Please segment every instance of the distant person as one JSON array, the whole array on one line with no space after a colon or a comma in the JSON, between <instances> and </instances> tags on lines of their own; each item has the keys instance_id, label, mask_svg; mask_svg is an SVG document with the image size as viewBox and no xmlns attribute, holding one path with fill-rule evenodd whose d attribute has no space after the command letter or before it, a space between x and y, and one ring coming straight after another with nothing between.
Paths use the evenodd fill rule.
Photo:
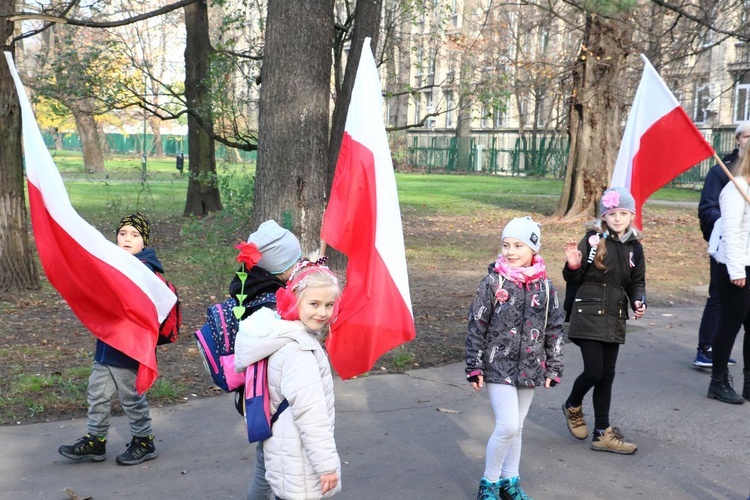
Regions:
<instances>
[{"instance_id":1,"label":"distant person","mask_svg":"<svg viewBox=\"0 0 750 500\"><path fill-rule=\"evenodd\" d=\"M78 461L103 461L106 457L106 439L110 425L112 399L116 394L125 413L128 417L132 438L125 452L116 457L116 463L120 465L134 465L157 458L148 403L145 394L138 394L135 382L139 366L139 362L97 338L94 360L88 384L88 433L72 445L59 446L59 453L67 458ZM153 249L148 247L150 228L148 220L140 212L122 217L117 227L116 240L118 246L133 255L154 272L163 274L164 270Z\"/></svg>"},{"instance_id":2,"label":"distant person","mask_svg":"<svg viewBox=\"0 0 750 500\"><path fill-rule=\"evenodd\" d=\"M272 436L263 442L266 477L277 499L298 500L328 498L341 490L341 465L334 438L335 417L333 383L328 357L319 339L336 315L340 294L338 279L321 261L313 262L303 260L294 267L287 286L277 292L277 313L263 307L241 322L235 343L235 368L239 371L268 356L268 391L270 399L270 411L273 415L284 400L288 401L288 408L280 413L272 429Z\"/></svg>"},{"instance_id":3,"label":"distant person","mask_svg":"<svg viewBox=\"0 0 750 500\"><path fill-rule=\"evenodd\" d=\"M750 181L750 155L748 149L750 142L746 141L741 150L735 178L738 185L728 182L721 192L719 199L722 222L721 231L721 239L714 257L717 262L715 275L720 302L720 320L713 342L713 364L711 374L711 380L707 394L709 398L732 404L742 404L745 399L750 399L750 279L750 206L744 198L743 193L749 193L748 181ZM728 368L730 356L738 332L743 325L745 330L743 349L744 381L742 397L734 391Z\"/></svg>"},{"instance_id":4,"label":"distant person","mask_svg":"<svg viewBox=\"0 0 750 500\"><path fill-rule=\"evenodd\" d=\"M495 426L486 448L485 470L479 488L477 499L482 500L508 499L517 500L529 499L521 487L519 476L523 425L537 386L551 387L559 383L563 368L563 316L554 286L548 279L544 261L538 253L541 245L540 226L529 217L512 219L503 229L501 240L501 252L494 263L489 265L488 274L479 285L469 311L466 345L466 376L472 387L478 392L486 384L495 419Z\"/></svg>"},{"instance_id":5,"label":"distant person","mask_svg":"<svg viewBox=\"0 0 750 500\"><path fill-rule=\"evenodd\" d=\"M563 276L570 287L577 289L571 304L568 338L580 348L584 366L583 372L576 378L571 391L562 408L566 418L568 429L576 439L585 440L589 435L582 409L582 402L587 393L593 388L593 402L595 417L592 446L593 450L627 454L636 452L637 444L627 442L619 429L610 425L610 404L619 348L625 341L628 308L632 307L636 320L646 312L645 262L639 231L631 225L635 214L635 200L626 189L617 187L606 190L599 203L600 219L594 227L589 228L581 242L568 241L565 246L566 263L563 269Z\"/></svg>"},{"instance_id":6,"label":"distant person","mask_svg":"<svg viewBox=\"0 0 750 500\"><path fill-rule=\"evenodd\" d=\"M239 296L244 296L244 300L238 300L239 305L246 306L245 313L238 319L242 320L264 307L272 310L276 310L276 292L284 287L295 265L301 257L301 246L295 235L277 224L274 220L266 220L247 238L247 243L255 245L260 255L260 259L255 266L245 269L246 275L244 282L240 279L239 273L234 276L229 286L229 295L237 300ZM272 491L265 477L266 470L264 465L263 442L256 444L256 460L254 474L247 495L247 500L267 500L271 497Z\"/></svg>"},{"instance_id":7,"label":"distant person","mask_svg":"<svg viewBox=\"0 0 750 500\"><path fill-rule=\"evenodd\" d=\"M714 257L710 255L710 276L708 296L699 328L699 335L697 352L693 364L699 368L712 368L712 350L713 340L719 325L719 318L721 309L716 276L718 265ZM721 216L719 201L719 195L730 179L718 163L710 169L705 178L698 210L701 231L705 240L709 241L716 222ZM738 166L739 151L743 148L750 138L750 120L739 123L735 131L736 147L732 152L724 156L722 162L734 175ZM737 363L730 358L729 365L733 366Z\"/></svg>"}]
</instances>

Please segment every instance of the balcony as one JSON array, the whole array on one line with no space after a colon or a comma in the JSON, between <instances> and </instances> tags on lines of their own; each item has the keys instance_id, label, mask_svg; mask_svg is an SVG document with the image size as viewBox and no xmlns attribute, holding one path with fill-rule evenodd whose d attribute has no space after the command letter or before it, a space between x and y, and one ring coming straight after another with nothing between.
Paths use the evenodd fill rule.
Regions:
<instances>
[{"instance_id":1,"label":"balcony","mask_svg":"<svg viewBox=\"0 0 750 500\"><path fill-rule=\"evenodd\" d=\"M750 44L742 43L737 43L735 46L735 60L729 63L727 69L731 72L744 72L750 70Z\"/></svg>"}]
</instances>

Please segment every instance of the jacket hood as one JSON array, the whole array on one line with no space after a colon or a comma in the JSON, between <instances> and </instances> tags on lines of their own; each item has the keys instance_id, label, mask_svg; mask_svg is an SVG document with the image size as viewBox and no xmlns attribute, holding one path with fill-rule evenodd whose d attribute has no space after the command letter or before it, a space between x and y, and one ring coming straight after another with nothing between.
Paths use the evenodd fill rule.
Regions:
<instances>
[{"instance_id":1,"label":"jacket hood","mask_svg":"<svg viewBox=\"0 0 750 500\"><path fill-rule=\"evenodd\" d=\"M147 247L134 256L141 261L141 262L155 272L164 273L163 267L161 263L157 257L155 252L151 247Z\"/></svg>"},{"instance_id":2,"label":"jacket hood","mask_svg":"<svg viewBox=\"0 0 750 500\"><path fill-rule=\"evenodd\" d=\"M243 370L248 366L273 354L288 343L294 341L298 342L303 350L311 350L320 348L320 344L315 336L308 331L300 321L290 321L282 320L274 310L263 307L239 323L239 328L235 342L235 369L239 372Z\"/></svg>"}]
</instances>

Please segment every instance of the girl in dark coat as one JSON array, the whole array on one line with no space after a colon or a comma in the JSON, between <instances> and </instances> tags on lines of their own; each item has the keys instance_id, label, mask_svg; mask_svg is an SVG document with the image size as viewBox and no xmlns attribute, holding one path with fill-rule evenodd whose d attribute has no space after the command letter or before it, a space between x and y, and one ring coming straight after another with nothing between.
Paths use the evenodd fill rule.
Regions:
<instances>
[{"instance_id":1,"label":"girl in dark coat","mask_svg":"<svg viewBox=\"0 0 750 500\"><path fill-rule=\"evenodd\" d=\"M636 320L645 314L645 261L638 231L630 225L635 215L635 203L631 194L622 187L607 189L600 202L601 224L588 231L580 242L570 241L566 243L565 250L567 261L562 274L567 283L566 304L570 322L568 338L580 347L584 364L584 371L575 381L563 409L569 430L574 437L583 441L589 435L582 411L582 400L592 387L595 417L592 449L632 455L637 449L636 444L626 442L618 428L610 426L609 418L612 384L614 379L619 346L624 343L628 306L632 307Z\"/></svg>"}]
</instances>

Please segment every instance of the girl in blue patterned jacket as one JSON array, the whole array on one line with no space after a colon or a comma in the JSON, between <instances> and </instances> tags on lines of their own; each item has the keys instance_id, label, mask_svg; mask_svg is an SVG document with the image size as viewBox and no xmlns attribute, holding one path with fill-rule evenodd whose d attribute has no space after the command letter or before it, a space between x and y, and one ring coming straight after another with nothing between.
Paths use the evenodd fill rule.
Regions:
<instances>
[{"instance_id":1,"label":"girl in blue patterned jacket","mask_svg":"<svg viewBox=\"0 0 750 500\"><path fill-rule=\"evenodd\" d=\"M495 263L490 264L488 274L480 284L469 312L466 346L466 375L473 388L478 391L486 384L495 417L495 428L487 444L485 470L477 496L477 500L523 500L529 498L520 487L519 470L523 424L537 386L552 387L558 383L562 374L563 316L554 287L547 277L544 261L538 253L540 246L540 226L529 217L512 219L505 227L502 234L502 250Z\"/></svg>"}]
</instances>

